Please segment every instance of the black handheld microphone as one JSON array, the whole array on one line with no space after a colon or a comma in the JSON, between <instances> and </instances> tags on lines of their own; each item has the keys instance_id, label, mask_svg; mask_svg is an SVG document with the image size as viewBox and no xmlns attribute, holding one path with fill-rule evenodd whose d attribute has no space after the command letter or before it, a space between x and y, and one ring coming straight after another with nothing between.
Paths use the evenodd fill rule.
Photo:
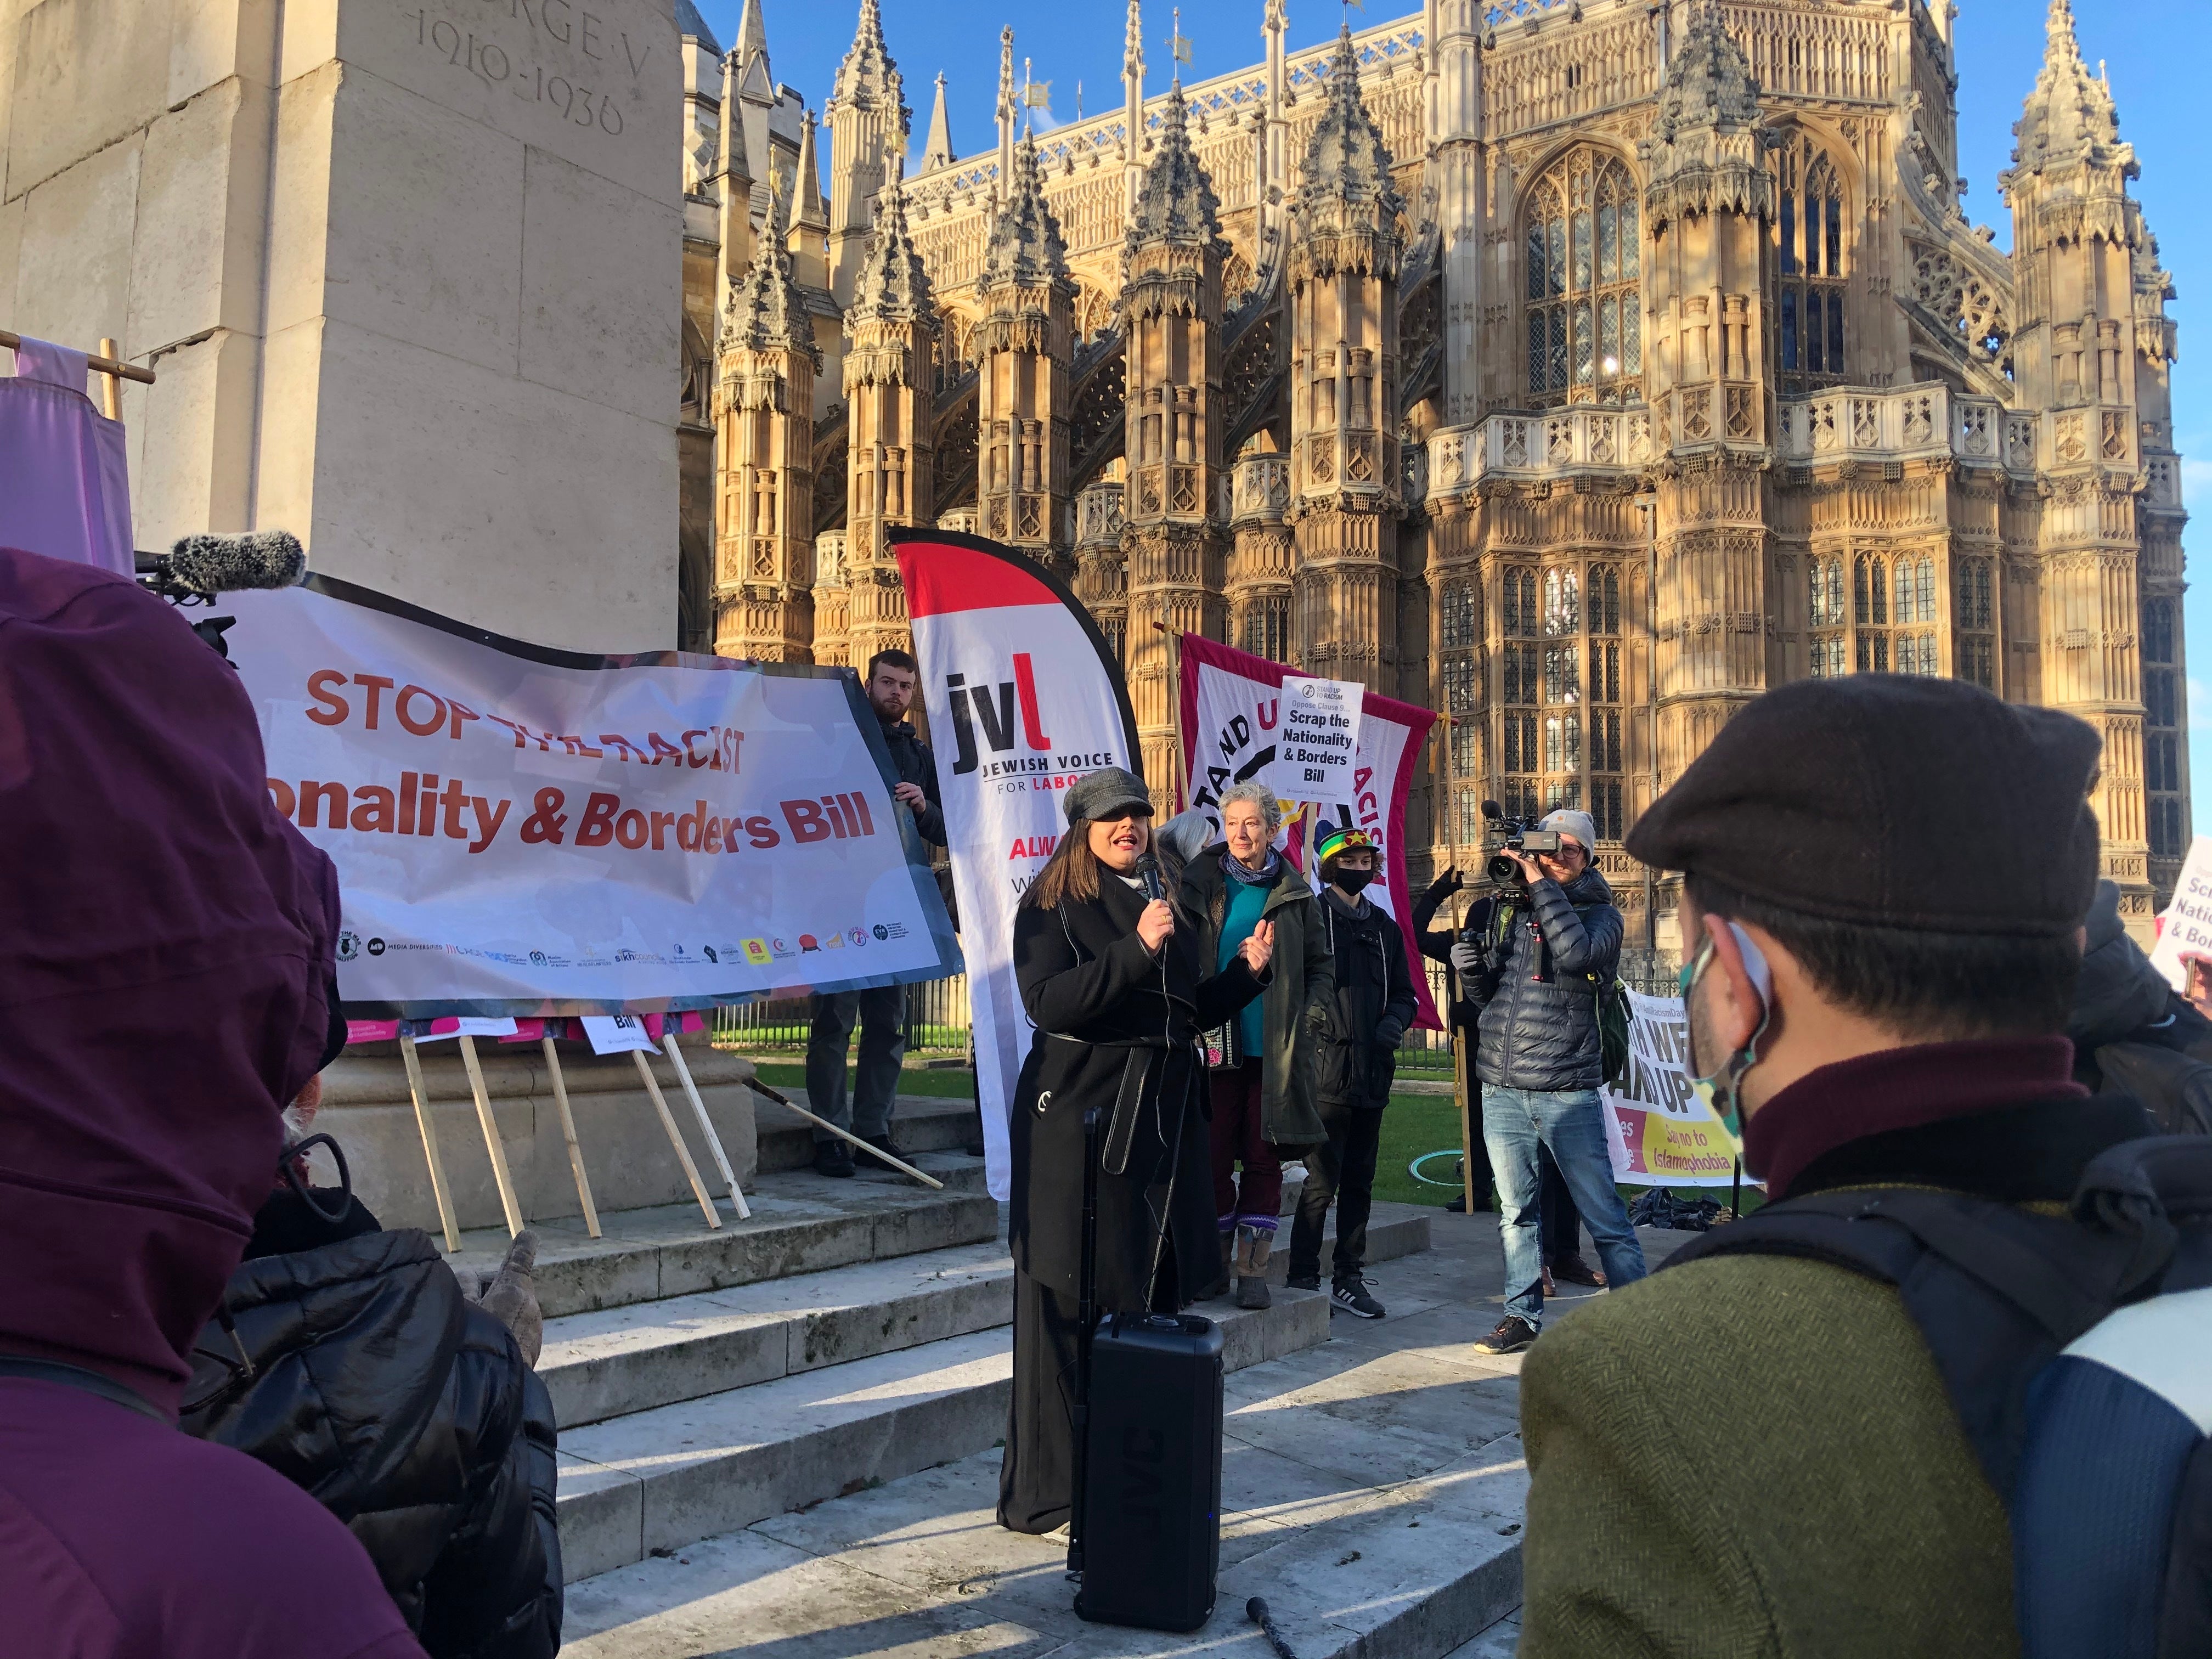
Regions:
<instances>
[{"instance_id":1,"label":"black handheld microphone","mask_svg":"<svg viewBox=\"0 0 2212 1659\"><path fill-rule=\"evenodd\" d=\"M1135 867L1135 872L1142 881L1149 900L1156 901L1164 897L1159 862L1154 854L1149 849L1139 857Z\"/></svg>"}]
</instances>

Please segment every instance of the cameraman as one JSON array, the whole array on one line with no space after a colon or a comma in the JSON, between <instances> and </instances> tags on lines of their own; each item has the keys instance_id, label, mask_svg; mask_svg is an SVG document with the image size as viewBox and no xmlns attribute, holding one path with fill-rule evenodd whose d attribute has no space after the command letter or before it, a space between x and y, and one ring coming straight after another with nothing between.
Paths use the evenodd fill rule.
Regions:
<instances>
[{"instance_id":1,"label":"cameraman","mask_svg":"<svg viewBox=\"0 0 2212 1659\"><path fill-rule=\"evenodd\" d=\"M1505 1312L1494 1331L1474 1346L1481 1353L1512 1353L1529 1347L1540 1328L1543 1304L1538 1149L1548 1149L1596 1245L1608 1284L1615 1289L1646 1276L1647 1267L1613 1179L1597 1090L1603 1077L1597 994L1616 974L1625 926L1606 882L1589 860L1595 830L1588 813L1566 808L1547 814L1538 828L1558 833L1559 850L1530 855L1511 842L1501 856L1516 866L1480 930L1470 929L1453 948L1452 961L1468 1000L1480 1008L1474 1068L1482 1085L1483 1136L1498 1193L1505 1269Z\"/></svg>"}]
</instances>

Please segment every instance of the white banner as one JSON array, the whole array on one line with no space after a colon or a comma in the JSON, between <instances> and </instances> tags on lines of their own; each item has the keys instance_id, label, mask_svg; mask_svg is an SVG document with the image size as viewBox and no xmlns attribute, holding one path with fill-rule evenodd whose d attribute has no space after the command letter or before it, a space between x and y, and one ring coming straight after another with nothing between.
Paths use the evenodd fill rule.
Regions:
<instances>
[{"instance_id":1,"label":"white banner","mask_svg":"<svg viewBox=\"0 0 2212 1659\"><path fill-rule=\"evenodd\" d=\"M1303 850L1319 832L1335 823L1357 823L1378 847L1378 878L1364 894L1405 930L1408 963L1419 1005L1416 1024L1420 1029L1442 1030L1410 921L1411 897L1404 841L1406 804L1419 748L1436 718L1432 712L1365 691L1361 701L1348 801L1304 805L1284 843L1295 862L1304 865ZM1219 791L1236 782L1268 780L1276 761L1281 721L1281 687L1291 675L1283 665L1187 633L1181 637L1181 711L1189 803L1207 812L1218 836Z\"/></svg>"},{"instance_id":2,"label":"white banner","mask_svg":"<svg viewBox=\"0 0 2212 1659\"><path fill-rule=\"evenodd\" d=\"M511 642L329 578L300 589L225 596L238 618L227 643L259 717L276 805L337 863L342 888L339 990L355 1017L594 1014L696 1008L778 994L903 982L958 971L957 946L907 811L890 799L889 755L851 673L666 653L607 659Z\"/></svg>"},{"instance_id":3,"label":"white banner","mask_svg":"<svg viewBox=\"0 0 2212 1659\"><path fill-rule=\"evenodd\" d=\"M1034 1031L1021 1005L1011 955L1015 911L1066 828L1061 792L1086 772L1110 765L1141 774L1141 757L1118 666L1095 624L1062 581L1030 559L982 538L932 530L891 531L905 591L933 744L966 962L989 1192L1004 1200L1011 1189L1006 1113Z\"/></svg>"},{"instance_id":4,"label":"white banner","mask_svg":"<svg viewBox=\"0 0 2212 1659\"><path fill-rule=\"evenodd\" d=\"M1654 997L1631 991L1630 1060L1627 1073L1619 1084L1604 1086L1604 1121L1617 1184L1662 1187L1729 1186L1733 1179L1735 1153L1729 1136L1689 1085L1686 1025L1680 999Z\"/></svg>"}]
</instances>

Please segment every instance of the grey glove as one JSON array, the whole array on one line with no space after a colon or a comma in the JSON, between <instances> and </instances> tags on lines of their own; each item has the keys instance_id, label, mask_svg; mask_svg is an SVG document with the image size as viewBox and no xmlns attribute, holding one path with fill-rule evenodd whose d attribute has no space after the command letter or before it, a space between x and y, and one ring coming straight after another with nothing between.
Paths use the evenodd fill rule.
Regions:
<instances>
[{"instance_id":1,"label":"grey glove","mask_svg":"<svg viewBox=\"0 0 2212 1659\"><path fill-rule=\"evenodd\" d=\"M538 1236L528 1229L514 1236L504 1261L489 1279L479 1284L473 1270L455 1270L465 1297L499 1319L513 1334L526 1363L534 1368L543 1349L542 1313L535 1289L533 1270Z\"/></svg>"},{"instance_id":2,"label":"grey glove","mask_svg":"<svg viewBox=\"0 0 2212 1659\"><path fill-rule=\"evenodd\" d=\"M1386 1016L1379 1021L1375 1031L1375 1040L1377 1044L1387 1048L1396 1049L1405 1035L1404 1023L1394 1017Z\"/></svg>"},{"instance_id":3,"label":"grey glove","mask_svg":"<svg viewBox=\"0 0 2212 1659\"><path fill-rule=\"evenodd\" d=\"M1463 976L1471 976L1480 972L1484 965L1484 954L1480 945L1469 940L1461 939L1454 943L1449 951L1449 962L1454 969Z\"/></svg>"}]
</instances>

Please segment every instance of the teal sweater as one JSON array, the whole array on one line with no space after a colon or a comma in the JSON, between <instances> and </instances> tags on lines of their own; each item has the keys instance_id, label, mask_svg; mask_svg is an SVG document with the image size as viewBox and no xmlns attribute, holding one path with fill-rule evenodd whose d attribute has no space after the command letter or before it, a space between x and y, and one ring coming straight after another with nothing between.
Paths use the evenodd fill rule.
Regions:
<instances>
[{"instance_id":1,"label":"teal sweater","mask_svg":"<svg viewBox=\"0 0 2212 1659\"><path fill-rule=\"evenodd\" d=\"M1232 874L1227 881L1227 902L1221 927L1217 971L1224 970L1261 921L1273 881L1240 882ZM1263 998L1254 998L1237 1015L1239 1052L1255 1061L1264 1051Z\"/></svg>"}]
</instances>

